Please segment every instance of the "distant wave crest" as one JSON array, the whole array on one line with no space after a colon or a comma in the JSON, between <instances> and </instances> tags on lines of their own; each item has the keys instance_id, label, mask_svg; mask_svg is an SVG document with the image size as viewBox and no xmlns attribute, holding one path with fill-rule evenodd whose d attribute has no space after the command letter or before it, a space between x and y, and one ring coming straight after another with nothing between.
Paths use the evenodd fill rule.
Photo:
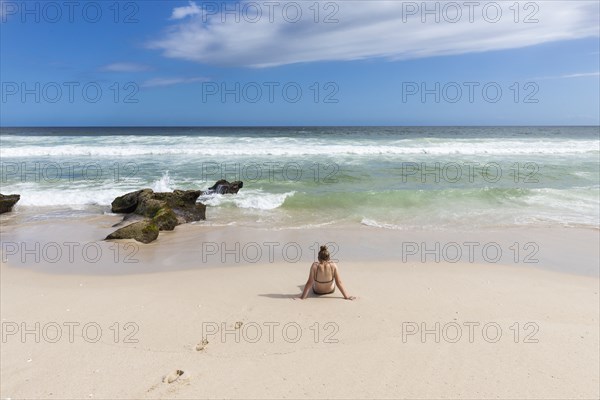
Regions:
<instances>
[{"instance_id":1,"label":"distant wave crest","mask_svg":"<svg viewBox=\"0 0 600 400\"><path fill-rule=\"evenodd\" d=\"M229 138L206 140L199 138L184 138L180 140L149 138L144 143L137 138L128 143L123 137L110 141L105 138L97 138L79 143L68 137L47 139L37 138L6 143L0 151L2 158L45 157L123 157L169 155L208 156L266 156L369 155L496 155L561 154L599 154L598 142L589 140L547 140L481 139L469 141L455 140L443 140L429 141L422 139L388 140L377 142L364 142L341 141L336 144L317 139L308 139L303 143L299 143L297 139L275 140L268 140L264 138L240 138L234 142Z\"/></svg>"}]
</instances>

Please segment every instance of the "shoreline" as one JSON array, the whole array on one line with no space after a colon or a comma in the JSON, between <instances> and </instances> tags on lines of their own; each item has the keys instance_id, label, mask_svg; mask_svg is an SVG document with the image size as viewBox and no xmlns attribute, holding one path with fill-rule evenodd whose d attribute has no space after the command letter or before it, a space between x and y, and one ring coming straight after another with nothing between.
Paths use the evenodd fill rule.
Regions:
<instances>
[{"instance_id":1,"label":"shoreline","mask_svg":"<svg viewBox=\"0 0 600 400\"><path fill-rule=\"evenodd\" d=\"M231 225L210 225L203 222L180 225L173 231L163 231L154 243L144 244L131 240L106 241L102 239L115 229L112 225L121 221L122 215L97 215L79 218L32 221L20 224L3 224L0 254L2 262L14 267L52 273L102 275L187 270L226 266L250 266L263 263L285 263L295 265L309 265L315 260L320 244L328 244L333 258L343 264L349 262L381 262L403 264L469 264L515 266L520 268L556 271L567 274L600 277L600 250L597 245L600 240L600 230L589 228L545 227L526 227L462 230L393 230L363 226L343 226L329 225L313 229L264 229Z\"/></svg>"}]
</instances>

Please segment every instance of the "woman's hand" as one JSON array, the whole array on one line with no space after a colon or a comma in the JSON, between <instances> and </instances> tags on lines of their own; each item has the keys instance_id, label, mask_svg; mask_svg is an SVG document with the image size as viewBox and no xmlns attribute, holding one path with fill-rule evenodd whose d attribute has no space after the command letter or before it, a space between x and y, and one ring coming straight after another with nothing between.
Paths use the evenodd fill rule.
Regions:
<instances>
[{"instance_id":1,"label":"woman's hand","mask_svg":"<svg viewBox=\"0 0 600 400\"><path fill-rule=\"evenodd\" d=\"M352 301L356 299L356 297L354 296L349 296L345 298L345 300L349 300Z\"/></svg>"}]
</instances>

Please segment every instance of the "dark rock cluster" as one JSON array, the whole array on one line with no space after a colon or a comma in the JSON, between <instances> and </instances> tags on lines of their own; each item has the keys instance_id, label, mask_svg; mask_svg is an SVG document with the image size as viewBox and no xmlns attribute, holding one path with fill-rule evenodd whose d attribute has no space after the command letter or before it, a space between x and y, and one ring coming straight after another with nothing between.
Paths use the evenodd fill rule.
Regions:
<instances>
[{"instance_id":1,"label":"dark rock cluster","mask_svg":"<svg viewBox=\"0 0 600 400\"><path fill-rule=\"evenodd\" d=\"M129 221L133 219L141 219L117 230L106 237L106 239L134 239L143 243L150 243L156 239L160 231L172 231L177 225L206 219L206 205L196 202L199 196L203 194L236 194L243 186L243 182L239 181L230 183L221 179L205 192L198 190L176 190L171 193L154 192L150 189L144 189L129 193L116 198L112 203L112 212L128 214L122 222Z\"/></svg>"},{"instance_id":2,"label":"dark rock cluster","mask_svg":"<svg viewBox=\"0 0 600 400\"><path fill-rule=\"evenodd\" d=\"M20 195L16 194L6 195L0 194L0 214L5 213L11 211L13 206L20 200Z\"/></svg>"}]
</instances>

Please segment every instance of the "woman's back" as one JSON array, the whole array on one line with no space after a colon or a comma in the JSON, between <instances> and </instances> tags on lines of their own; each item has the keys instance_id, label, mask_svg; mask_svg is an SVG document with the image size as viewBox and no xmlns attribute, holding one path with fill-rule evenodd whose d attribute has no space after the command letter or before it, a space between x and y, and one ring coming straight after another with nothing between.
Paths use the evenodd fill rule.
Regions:
<instances>
[{"instance_id":1,"label":"woman's back","mask_svg":"<svg viewBox=\"0 0 600 400\"><path fill-rule=\"evenodd\" d=\"M315 271L315 281L319 283L329 283L333 281L334 277L335 271L331 262L328 261L324 262L315 263L317 264Z\"/></svg>"},{"instance_id":2,"label":"woman's back","mask_svg":"<svg viewBox=\"0 0 600 400\"><path fill-rule=\"evenodd\" d=\"M315 263L314 272L314 284L313 288L316 293L331 293L335 288L335 264L328 261L323 261Z\"/></svg>"}]
</instances>

